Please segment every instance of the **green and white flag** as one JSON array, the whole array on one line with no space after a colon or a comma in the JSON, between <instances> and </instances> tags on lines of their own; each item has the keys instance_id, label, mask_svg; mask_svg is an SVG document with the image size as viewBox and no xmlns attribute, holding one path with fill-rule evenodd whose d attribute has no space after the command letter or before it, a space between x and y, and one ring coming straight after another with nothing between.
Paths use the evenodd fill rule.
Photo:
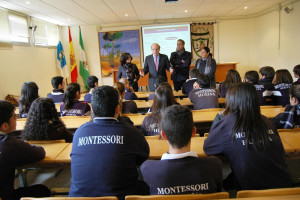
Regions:
<instances>
[{"instance_id":1,"label":"green and white flag","mask_svg":"<svg viewBox=\"0 0 300 200\"><path fill-rule=\"evenodd\" d=\"M83 41L81 33L81 30L79 26L79 38L80 48L81 46L80 51L80 74L82 78L85 85L85 88L88 89L89 89L88 84L87 86L86 79L87 79L89 75L87 62L86 57Z\"/></svg>"}]
</instances>

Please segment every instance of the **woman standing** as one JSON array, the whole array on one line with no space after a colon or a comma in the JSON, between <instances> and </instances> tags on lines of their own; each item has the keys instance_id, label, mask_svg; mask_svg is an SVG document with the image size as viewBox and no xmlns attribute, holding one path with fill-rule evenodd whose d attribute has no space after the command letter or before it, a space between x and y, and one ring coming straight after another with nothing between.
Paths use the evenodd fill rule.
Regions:
<instances>
[{"instance_id":1,"label":"woman standing","mask_svg":"<svg viewBox=\"0 0 300 200\"><path fill-rule=\"evenodd\" d=\"M292 187L292 181L285 162L285 152L277 130L269 119L260 114L260 108L258 96L255 87L250 83L240 83L230 87L227 92L226 97L226 108L224 112L225 117L212 128L209 135L205 141L203 149L207 155L218 155L222 154L227 157L231 166L232 172L225 180L223 185L225 190L233 189L240 190L252 190L288 187Z\"/></svg>"},{"instance_id":2,"label":"woman standing","mask_svg":"<svg viewBox=\"0 0 300 200\"><path fill-rule=\"evenodd\" d=\"M140 77L138 68L137 67L135 64L131 63L132 60L132 56L128 53L123 53L120 58L121 66L118 67L117 79L118 81L122 78L121 77L128 79L129 83L129 84L134 90L136 93L138 90L138 81Z\"/></svg>"},{"instance_id":3,"label":"woman standing","mask_svg":"<svg viewBox=\"0 0 300 200\"><path fill-rule=\"evenodd\" d=\"M205 74L209 76L211 80L211 87L215 88L216 86L215 74L216 70L216 63L215 59L212 58L212 53L211 55L210 50L208 47L204 47L201 51L201 58L197 60L196 65L195 63L195 68L199 70L200 74Z\"/></svg>"}]
</instances>

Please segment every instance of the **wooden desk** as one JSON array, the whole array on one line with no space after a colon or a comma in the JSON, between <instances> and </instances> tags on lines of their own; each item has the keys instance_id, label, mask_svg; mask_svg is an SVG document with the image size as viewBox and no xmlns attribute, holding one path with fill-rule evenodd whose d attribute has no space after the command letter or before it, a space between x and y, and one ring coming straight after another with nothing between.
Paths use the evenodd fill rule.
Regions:
<instances>
[{"instance_id":1,"label":"wooden desk","mask_svg":"<svg viewBox=\"0 0 300 200\"><path fill-rule=\"evenodd\" d=\"M288 152L291 152L300 153L300 129L296 130L296 131L292 129L288 129L284 130L282 129L278 131L282 141L284 148L287 149Z\"/></svg>"},{"instance_id":2,"label":"wooden desk","mask_svg":"<svg viewBox=\"0 0 300 200\"><path fill-rule=\"evenodd\" d=\"M60 112L60 105L62 104L55 104L55 106L57 110L57 112ZM19 107L16 107L15 110L15 114L18 115L19 115Z\"/></svg>"},{"instance_id":3,"label":"wooden desk","mask_svg":"<svg viewBox=\"0 0 300 200\"><path fill-rule=\"evenodd\" d=\"M204 111L198 110L200 111L193 111L193 117L194 123L213 122L214 118L218 114L219 110L209 111ZM79 127L83 124L90 121L92 117L88 116L84 116L76 117L71 116L69 117L63 117L61 118L66 125L67 129L76 129ZM261 113L267 117L272 118L279 114L283 112L285 108L281 107L283 108L267 108L261 109ZM136 115L132 115L128 116L133 122L135 126L141 126L146 115L142 115L138 114ZM24 128L26 123L26 119L18 119L17 122L17 126L16 130L21 132Z\"/></svg>"}]
</instances>

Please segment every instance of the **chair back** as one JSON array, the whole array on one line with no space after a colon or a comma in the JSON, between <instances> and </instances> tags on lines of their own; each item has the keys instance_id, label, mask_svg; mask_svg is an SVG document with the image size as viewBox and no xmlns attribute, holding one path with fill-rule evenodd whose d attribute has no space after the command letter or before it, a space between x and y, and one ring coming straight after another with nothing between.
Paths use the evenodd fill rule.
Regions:
<instances>
[{"instance_id":1,"label":"chair back","mask_svg":"<svg viewBox=\"0 0 300 200\"><path fill-rule=\"evenodd\" d=\"M257 190L250 190L238 191L237 194L237 198L257 197L275 196L292 195L296 195L300 194L300 187L297 187L293 188L283 188L275 189Z\"/></svg>"},{"instance_id":2,"label":"chair back","mask_svg":"<svg viewBox=\"0 0 300 200\"><path fill-rule=\"evenodd\" d=\"M119 199L115 196L107 196L105 197L48 197L40 198L26 197L20 199L22 200L117 200Z\"/></svg>"},{"instance_id":3,"label":"chair back","mask_svg":"<svg viewBox=\"0 0 300 200\"><path fill-rule=\"evenodd\" d=\"M150 199L161 200L190 200L215 199L225 199L229 198L229 193L225 192L220 192L220 193L202 194L192 194L174 195L149 195L145 196L131 195L125 197L125 200L146 200Z\"/></svg>"}]
</instances>

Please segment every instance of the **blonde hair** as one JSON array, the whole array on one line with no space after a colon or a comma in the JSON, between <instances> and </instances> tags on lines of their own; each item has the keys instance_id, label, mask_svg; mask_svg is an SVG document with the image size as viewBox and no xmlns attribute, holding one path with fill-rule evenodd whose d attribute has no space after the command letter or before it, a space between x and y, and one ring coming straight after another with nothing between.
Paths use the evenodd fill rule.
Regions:
<instances>
[{"instance_id":1,"label":"blonde hair","mask_svg":"<svg viewBox=\"0 0 300 200\"><path fill-rule=\"evenodd\" d=\"M127 90L129 86L129 82L128 79L124 78L121 78L119 81L119 82L124 84L124 85Z\"/></svg>"}]
</instances>

